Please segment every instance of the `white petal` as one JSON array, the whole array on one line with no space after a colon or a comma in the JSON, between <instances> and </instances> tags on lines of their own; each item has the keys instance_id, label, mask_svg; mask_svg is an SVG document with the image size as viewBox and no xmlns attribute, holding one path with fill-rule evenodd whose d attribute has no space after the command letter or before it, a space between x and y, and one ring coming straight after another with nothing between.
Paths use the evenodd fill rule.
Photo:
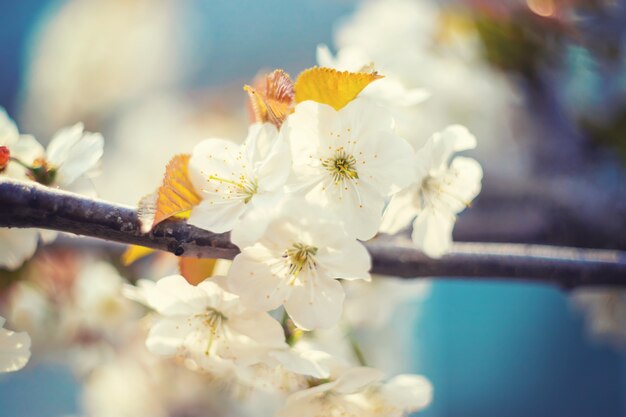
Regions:
<instances>
[{"instance_id":1,"label":"white petal","mask_svg":"<svg viewBox=\"0 0 626 417\"><path fill-rule=\"evenodd\" d=\"M433 388L431 382L422 376L416 375L398 375L385 384L381 389L382 393L391 404L405 413L411 413L419 410L427 406L432 401L433 393Z\"/></svg>"},{"instance_id":2,"label":"white petal","mask_svg":"<svg viewBox=\"0 0 626 417\"><path fill-rule=\"evenodd\" d=\"M39 235L37 229L0 228L0 266L7 269L14 270L21 266L23 262L32 257L37 249L38 237Z\"/></svg>"},{"instance_id":3,"label":"white petal","mask_svg":"<svg viewBox=\"0 0 626 417\"><path fill-rule=\"evenodd\" d=\"M193 329L188 323L185 318L159 318L152 326L146 340L146 346L151 352L162 355L169 356L178 353L183 346L187 337Z\"/></svg>"},{"instance_id":4,"label":"white petal","mask_svg":"<svg viewBox=\"0 0 626 417\"><path fill-rule=\"evenodd\" d=\"M216 233L223 233L233 229L241 217L249 207L241 200L234 199L225 201L219 201L219 197L217 202L215 199L204 199L200 204L193 208L190 216L187 222L191 225Z\"/></svg>"},{"instance_id":5,"label":"white petal","mask_svg":"<svg viewBox=\"0 0 626 417\"><path fill-rule=\"evenodd\" d=\"M27 135L22 135L16 143L12 146L11 151L12 156L18 159L27 165L31 165L36 159L45 157L45 151L43 147L33 136Z\"/></svg>"},{"instance_id":6,"label":"white petal","mask_svg":"<svg viewBox=\"0 0 626 417\"><path fill-rule=\"evenodd\" d=\"M269 150L257 169L259 188L262 191L271 191L278 190L284 186L291 172L292 167L291 156L291 152L288 140L282 135L280 136L275 136ZM274 129L273 125L269 125Z\"/></svg>"},{"instance_id":7,"label":"white petal","mask_svg":"<svg viewBox=\"0 0 626 417\"><path fill-rule=\"evenodd\" d=\"M296 172L302 168L310 165L313 157L318 154L320 146L331 137L331 132L336 132L340 130L341 126L338 114L331 106L311 101L305 101L297 105L293 114L289 116L282 129L285 132L280 132L288 139L290 143L294 167Z\"/></svg>"},{"instance_id":8,"label":"white petal","mask_svg":"<svg viewBox=\"0 0 626 417\"><path fill-rule=\"evenodd\" d=\"M381 232L390 234L394 234L407 227L419 212L419 208L415 204L415 198L418 191L417 186L412 186L394 195L385 209L382 222L380 228Z\"/></svg>"},{"instance_id":9,"label":"white petal","mask_svg":"<svg viewBox=\"0 0 626 417\"><path fill-rule=\"evenodd\" d=\"M72 147L67 150L62 161L58 162L53 162L52 157L48 156L50 162L59 166L56 181L61 187L67 187L74 183L77 179L93 170L97 165L103 154L104 139L100 133L85 133ZM56 143L53 141L48 148L47 154L50 155L50 149Z\"/></svg>"},{"instance_id":10,"label":"white petal","mask_svg":"<svg viewBox=\"0 0 626 417\"><path fill-rule=\"evenodd\" d=\"M283 304L289 296L291 287L286 284L283 278L273 273L269 267L264 264L263 260L272 256L262 254L265 250L257 245L243 250L243 252L235 257L228 274L229 280L229 287L232 292L240 296L244 305L252 309L266 311L274 309Z\"/></svg>"},{"instance_id":11,"label":"white petal","mask_svg":"<svg viewBox=\"0 0 626 417\"><path fill-rule=\"evenodd\" d=\"M83 123L78 123L72 126L64 128L58 131L53 137L48 145L46 155L49 162L55 165L60 165L67 160L72 148L78 143L83 135L84 127Z\"/></svg>"},{"instance_id":12,"label":"white petal","mask_svg":"<svg viewBox=\"0 0 626 417\"><path fill-rule=\"evenodd\" d=\"M151 288L147 288L145 292L146 299L150 307L151 307L163 315L191 315L203 311L208 303L208 298L206 293L200 288L190 285L181 275L173 275L161 279Z\"/></svg>"},{"instance_id":13,"label":"white petal","mask_svg":"<svg viewBox=\"0 0 626 417\"><path fill-rule=\"evenodd\" d=\"M410 144L405 140L394 134L391 130L385 131L378 130L364 133L362 137L355 146L355 154L363 154L358 159L359 180L367 182L375 187L381 195L386 196L399 191L417 181L415 153Z\"/></svg>"},{"instance_id":14,"label":"white petal","mask_svg":"<svg viewBox=\"0 0 626 417\"><path fill-rule=\"evenodd\" d=\"M333 279L314 279L308 278L311 280L301 285L297 285L293 286L291 294L285 305L285 309L296 325L301 328L306 330L331 327L337 323L341 315L344 300L345 296L343 288L337 280Z\"/></svg>"},{"instance_id":15,"label":"white petal","mask_svg":"<svg viewBox=\"0 0 626 417\"><path fill-rule=\"evenodd\" d=\"M393 118L387 107L381 105L375 100L367 98L357 98L349 103L339 111L342 127L346 130L350 127L351 138L359 142L361 138L367 135L375 135L381 132L392 132L394 124Z\"/></svg>"},{"instance_id":16,"label":"white petal","mask_svg":"<svg viewBox=\"0 0 626 417\"><path fill-rule=\"evenodd\" d=\"M253 208L244 213L234 227L231 233L231 241L240 248L254 245L261 237L267 228L272 214L272 207L262 206L264 207L257 207L257 205L253 203Z\"/></svg>"},{"instance_id":17,"label":"white petal","mask_svg":"<svg viewBox=\"0 0 626 417\"><path fill-rule=\"evenodd\" d=\"M322 266L332 278L355 279L370 279L369 271L371 268L371 258L365 247L359 242L353 239L346 238L342 245L330 250L322 248L317 259L320 266Z\"/></svg>"},{"instance_id":18,"label":"white petal","mask_svg":"<svg viewBox=\"0 0 626 417\"><path fill-rule=\"evenodd\" d=\"M365 388L372 383L380 381L384 376L384 372L378 369L366 367L355 367L349 369L344 372L337 378L335 388L334 386L333 391L343 394L352 394Z\"/></svg>"},{"instance_id":19,"label":"white petal","mask_svg":"<svg viewBox=\"0 0 626 417\"><path fill-rule=\"evenodd\" d=\"M30 353L31 340L28 334L24 332L20 332L18 333L4 329L0 327L0 373L17 371L25 366L29 359L31 352Z\"/></svg>"},{"instance_id":20,"label":"white petal","mask_svg":"<svg viewBox=\"0 0 626 417\"><path fill-rule=\"evenodd\" d=\"M453 214L443 211L437 211L430 209L426 209L418 215L413 224L412 240L424 253L433 258L439 258L449 251L452 245L452 231L456 218Z\"/></svg>"},{"instance_id":21,"label":"white petal","mask_svg":"<svg viewBox=\"0 0 626 417\"><path fill-rule=\"evenodd\" d=\"M433 170L438 170L447 165L453 153L475 148L477 142L475 136L470 133L464 126L456 125L448 127L441 131L434 134L422 149L418 151L418 164L423 164L424 157L430 159L428 166L431 166Z\"/></svg>"},{"instance_id":22,"label":"white petal","mask_svg":"<svg viewBox=\"0 0 626 417\"><path fill-rule=\"evenodd\" d=\"M267 355L277 360L286 370L302 375L312 376L316 378L328 378L330 374L328 367L325 366L324 361L329 355L325 352L312 350L308 350L300 352L292 349L284 349L280 350L274 350Z\"/></svg>"},{"instance_id":23,"label":"white petal","mask_svg":"<svg viewBox=\"0 0 626 417\"><path fill-rule=\"evenodd\" d=\"M456 157L452 162L445 178L446 178L444 193L451 197L449 205L455 213L458 213L467 207L480 192L483 173L481 165L475 160L467 157Z\"/></svg>"}]
</instances>

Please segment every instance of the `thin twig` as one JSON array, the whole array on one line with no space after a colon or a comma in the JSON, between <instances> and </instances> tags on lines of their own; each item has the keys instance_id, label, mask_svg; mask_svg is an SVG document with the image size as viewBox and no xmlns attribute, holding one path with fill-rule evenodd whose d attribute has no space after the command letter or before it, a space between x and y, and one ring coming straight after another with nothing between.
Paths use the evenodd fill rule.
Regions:
<instances>
[{"instance_id":1,"label":"thin twig","mask_svg":"<svg viewBox=\"0 0 626 417\"><path fill-rule=\"evenodd\" d=\"M556 284L565 288L609 285L626 286L626 252L609 250L579 249L536 245L480 243L455 243L452 252L440 259L432 259L425 256L404 236L382 236L366 243L373 260L373 273L409 278L418 277L443 277L467 279L514 279ZM228 233L216 234L191 226L180 220L169 220L160 224L150 233L142 234L135 209L44 187L33 183L26 183L9 180L0 180L0 227L34 227L54 230L130 244L140 245L181 255L199 257L232 259L240 250L230 242Z\"/></svg>"}]
</instances>

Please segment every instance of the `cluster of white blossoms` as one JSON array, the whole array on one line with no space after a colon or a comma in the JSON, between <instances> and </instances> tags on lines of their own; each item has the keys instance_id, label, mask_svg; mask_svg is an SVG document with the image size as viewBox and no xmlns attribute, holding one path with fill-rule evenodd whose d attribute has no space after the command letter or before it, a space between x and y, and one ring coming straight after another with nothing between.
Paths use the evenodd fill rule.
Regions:
<instances>
[{"instance_id":1,"label":"cluster of white blossoms","mask_svg":"<svg viewBox=\"0 0 626 417\"><path fill-rule=\"evenodd\" d=\"M4 109L0 108L0 182L9 179L35 182L47 186L90 195L95 195L90 179L97 173L98 162L102 156L104 140L100 134L85 132L82 123L62 129L52 137L46 149L33 136L20 134L14 122L9 118ZM55 232L32 229L16 229L0 228L0 267L12 270L17 269L26 260L32 257L37 248L38 241L49 242L56 238Z\"/></svg>"},{"instance_id":2,"label":"cluster of white blossoms","mask_svg":"<svg viewBox=\"0 0 626 417\"><path fill-rule=\"evenodd\" d=\"M368 68L352 72L318 67L304 71L294 83L281 69L258 79L253 86L246 86L254 120L243 143L211 137L198 144L191 155L175 157L169 165L161 189L139 202L145 231L169 216L187 216L189 224L216 233L230 232L231 240L241 250L227 270L194 283L186 276L174 275L155 281L142 281L127 290L128 296L153 310L146 346L154 354L176 358L188 368L243 387L290 394L277 416L402 416L425 407L431 401L432 387L423 376L402 375L386 380L381 371L363 366L366 360L356 346L352 362L325 349L315 336L340 327L349 281L370 285L372 260L363 242L375 238L380 232L395 233L413 224L412 241L429 256L440 257L450 249L455 218L479 193L483 170L475 160L451 155L477 146L475 137L463 126L451 126L435 134L417 151L396 132L394 103L415 103L427 95L421 90L410 90ZM346 322L358 322L360 317L348 317ZM359 307L353 306L352 315L359 316ZM368 294L354 288L353 294Z\"/></svg>"}]
</instances>

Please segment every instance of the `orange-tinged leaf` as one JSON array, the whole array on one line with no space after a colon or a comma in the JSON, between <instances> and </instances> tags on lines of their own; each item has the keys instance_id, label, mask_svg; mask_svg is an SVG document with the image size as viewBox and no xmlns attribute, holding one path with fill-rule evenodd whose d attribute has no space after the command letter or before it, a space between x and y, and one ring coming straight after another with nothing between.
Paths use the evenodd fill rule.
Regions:
<instances>
[{"instance_id":1,"label":"orange-tinged leaf","mask_svg":"<svg viewBox=\"0 0 626 417\"><path fill-rule=\"evenodd\" d=\"M339 110L355 98L368 85L372 82L383 77L373 72L356 72L340 71L329 68L325 68L313 67L302 72L298 77L295 84L295 102L299 103L307 100L311 100L332 106L335 110Z\"/></svg>"},{"instance_id":2,"label":"orange-tinged leaf","mask_svg":"<svg viewBox=\"0 0 626 417\"><path fill-rule=\"evenodd\" d=\"M181 257L179 260L179 269L182 276L192 285L196 285L213 275L213 273L217 259L203 259L188 257Z\"/></svg>"},{"instance_id":3,"label":"orange-tinged leaf","mask_svg":"<svg viewBox=\"0 0 626 417\"><path fill-rule=\"evenodd\" d=\"M124 266L128 266L138 260L155 252L156 250L149 248L141 246L135 245L130 245L123 254L121 258L122 263Z\"/></svg>"},{"instance_id":4,"label":"orange-tinged leaf","mask_svg":"<svg viewBox=\"0 0 626 417\"><path fill-rule=\"evenodd\" d=\"M190 155L184 154L176 156L168 163L162 184L156 193L142 198L139 203L138 216L142 224L142 231L147 232L161 222L171 217L188 218L192 208L201 202L201 198L194 188L188 176L188 167Z\"/></svg>"},{"instance_id":5,"label":"orange-tinged leaf","mask_svg":"<svg viewBox=\"0 0 626 417\"><path fill-rule=\"evenodd\" d=\"M287 116L292 112L294 104L294 85L288 73L278 69L270 73L256 78L253 83L253 86L245 85L244 90L248 93L250 108L254 121L262 123L268 122L280 127Z\"/></svg>"}]
</instances>

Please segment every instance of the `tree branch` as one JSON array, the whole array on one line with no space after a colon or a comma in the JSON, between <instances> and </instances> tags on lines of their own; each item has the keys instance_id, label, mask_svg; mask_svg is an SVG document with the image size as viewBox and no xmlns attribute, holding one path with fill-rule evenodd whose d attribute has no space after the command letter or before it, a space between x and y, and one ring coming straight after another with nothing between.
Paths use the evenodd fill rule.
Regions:
<instances>
[{"instance_id":1,"label":"tree branch","mask_svg":"<svg viewBox=\"0 0 626 417\"><path fill-rule=\"evenodd\" d=\"M365 243L373 258L373 273L404 277L435 277L497 279L516 279L555 284L565 288L608 285L626 286L626 252L610 250L577 249L536 245L480 243L455 243L451 253L438 260L428 258L415 248L406 236L383 236ZM135 244L186 256L232 259L240 250L230 242L228 233L216 234L191 226L180 220L169 220L162 223L149 233L142 233L135 209L33 184L1 179L0 184L0 227L34 227L54 230L129 244Z\"/></svg>"}]
</instances>

